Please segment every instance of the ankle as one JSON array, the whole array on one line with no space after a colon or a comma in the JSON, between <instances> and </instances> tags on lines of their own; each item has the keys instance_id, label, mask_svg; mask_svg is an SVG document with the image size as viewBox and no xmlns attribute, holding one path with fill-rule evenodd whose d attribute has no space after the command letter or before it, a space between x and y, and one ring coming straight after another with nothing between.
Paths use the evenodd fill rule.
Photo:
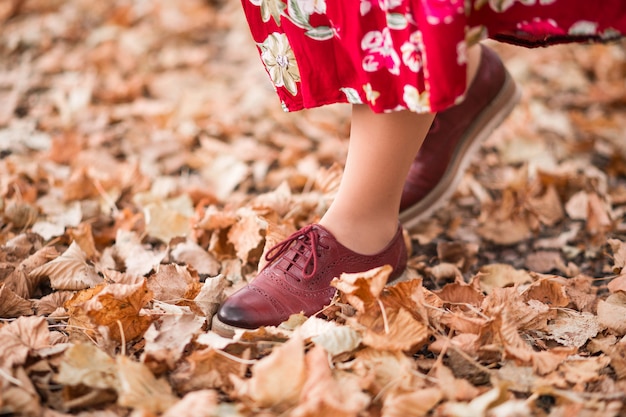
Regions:
<instances>
[{"instance_id":1,"label":"ankle","mask_svg":"<svg viewBox=\"0 0 626 417\"><path fill-rule=\"evenodd\" d=\"M383 250L392 240L397 232L398 224L397 220L384 222L377 219L338 218L331 216L324 216L319 223L332 233L337 241L347 248L357 253L364 255L371 255L376 254Z\"/></svg>"}]
</instances>

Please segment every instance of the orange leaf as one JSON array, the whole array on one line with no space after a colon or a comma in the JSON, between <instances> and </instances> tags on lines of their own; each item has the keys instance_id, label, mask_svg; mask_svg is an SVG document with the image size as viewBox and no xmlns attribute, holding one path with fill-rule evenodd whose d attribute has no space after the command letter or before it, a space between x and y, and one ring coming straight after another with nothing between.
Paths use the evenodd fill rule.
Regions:
<instances>
[{"instance_id":1,"label":"orange leaf","mask_svg":"<svg viewBox=\"0 0 626 417\"><path fill-rule=\"evenodd\" d=\"M74 335L84 332L88 334L98 333L98 327L103 325L108 331L108 336L113 340L120 343L124 340L129 341L141 336L146 330L152 321L151 317L141 314L141 310L152 297L145 281L132 285L117 284L100 285L92 289L79 292L65 304L69 314L68 326Z\"/></svg>"}]
</instances>

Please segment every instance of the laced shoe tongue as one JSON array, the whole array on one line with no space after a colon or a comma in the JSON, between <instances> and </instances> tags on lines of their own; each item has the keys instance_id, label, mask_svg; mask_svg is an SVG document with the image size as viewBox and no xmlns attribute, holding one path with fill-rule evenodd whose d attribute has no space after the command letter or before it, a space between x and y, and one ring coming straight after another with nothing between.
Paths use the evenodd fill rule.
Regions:
<instances>
[{"instance_id":1,"label":"laced shoe tongue","mask_svg":"<svg viewBox=\"0 0 626 417\"><path fill-rule=\"evenodd\" d=\"M301 281L301 279L309 279L316 274L318 267L318 258L317 247L319 239L317 232L312 226L308 226L295 233L285 240L281 242L268 251L265 259L270 263L279 258L280 259L276 267L297 281Z\"/></svg>"}]
</instances>

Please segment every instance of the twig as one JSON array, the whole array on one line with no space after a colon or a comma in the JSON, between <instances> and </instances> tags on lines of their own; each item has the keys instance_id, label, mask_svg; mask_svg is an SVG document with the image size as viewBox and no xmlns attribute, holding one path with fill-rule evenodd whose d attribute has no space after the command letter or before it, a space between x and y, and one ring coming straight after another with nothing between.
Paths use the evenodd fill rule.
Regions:
<instances>
[{"instance_id":1,"label":"twig","mask_svg":"<svg viewBox=\"0 0 626 417\"><path fill-rule=\"evenodd\" d=\"M377 298L377 302L380 308L382 316L385 332L385 334L389 334L390 332L388 320L384 306L379 298L378 300Z\"/></svg>"},{"instance_id":2,"label":"twig","mask_svg":"<svg viewBox=\"0 0 626 417\"><path fill-rule=\"evenodd\" d=\"M0 369L0 376L1 376L14 385L18 386L23 388L24 386L22 382L18 379L7 373L1 368Z\"/></svg>"}]
</instances>

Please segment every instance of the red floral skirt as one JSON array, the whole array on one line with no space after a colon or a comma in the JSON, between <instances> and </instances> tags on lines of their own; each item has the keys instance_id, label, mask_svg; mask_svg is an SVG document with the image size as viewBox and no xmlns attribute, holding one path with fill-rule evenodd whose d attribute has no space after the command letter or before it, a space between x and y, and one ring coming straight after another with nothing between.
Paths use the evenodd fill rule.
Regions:
<instances>
[{"instance_id":1,"label":"red floral skirt","mask_svg":"<svg viewBox=\"0 0 626 417\"><path fill-rule=\"evenodd\" d=\"M530 47L577 41L607 41L622 37L626 32L626 0L308 0L241 0L253 38L258 46L262 60L285 110L292 111L335 103L367 103L376 113L405 109L420 112L440 111L462 100L466 84L466 52L469 47L483 39L489 38Z\"/></svg>"}]
</instances>

